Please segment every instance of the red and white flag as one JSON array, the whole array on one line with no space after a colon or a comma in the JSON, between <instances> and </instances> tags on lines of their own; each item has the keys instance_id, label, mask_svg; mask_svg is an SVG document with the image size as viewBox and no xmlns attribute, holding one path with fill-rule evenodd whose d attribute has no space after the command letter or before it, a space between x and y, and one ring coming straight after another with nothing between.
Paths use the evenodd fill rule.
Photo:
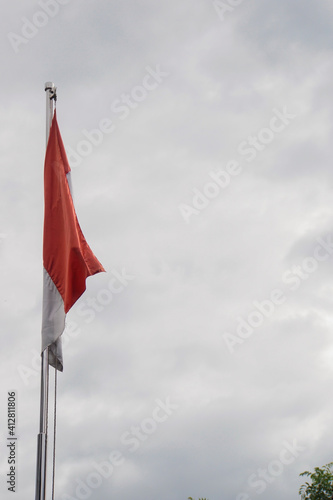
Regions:
<instances>
[{"instance_id":1,"label":"red and white flag","mask_svg":"<svg viewBox=\"0 0 333 500\"><path fill-rule=\"evenodd\" d=\"M64 331L66 314L86 289L86 278L97 273L104 271L103 267L94 255L86 241L79 225L72 199L69 182L70 168L57 122L55 110L52 122L46 152L44 171L44 199L45 203L44 218L43 263L43 306L42 329L42 352L49 346L49 363L62 372L63 364L61 342L61 335Z\"/></svg>"}]
</instances>

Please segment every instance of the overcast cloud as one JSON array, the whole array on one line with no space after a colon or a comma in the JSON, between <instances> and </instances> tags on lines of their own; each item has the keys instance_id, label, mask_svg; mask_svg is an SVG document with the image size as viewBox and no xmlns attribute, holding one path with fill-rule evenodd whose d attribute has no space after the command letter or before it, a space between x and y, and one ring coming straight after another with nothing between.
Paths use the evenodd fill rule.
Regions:
<instances>
[{"instance_id":1,"label":"overcast cloud","mask_svg":"<svg viewBox=\"0 0 333 500\"><path fill-rule=\"evenodd\" d=\"M42 299L43 165L45 150L45 82L53 81L58 88L57 116L71 165L76 211L87 240L107 272L88 279L86 292L68 314L64 343L64 372L59 375L56 495L58 499L186 500L188 496L213 500L297 499L301 472L332 461L333 283L332 57L333 7L329 0L255 0L135 1L21 0L3 5L1 19L1 80L0 259L1 273L0 302L2 341L0 371L1 498L13 498L5 479L9 470L7 440L7 392L17 390L17 500L34 499L37 437L39 422L39 358Z\"/></svg>"}]
</instances>

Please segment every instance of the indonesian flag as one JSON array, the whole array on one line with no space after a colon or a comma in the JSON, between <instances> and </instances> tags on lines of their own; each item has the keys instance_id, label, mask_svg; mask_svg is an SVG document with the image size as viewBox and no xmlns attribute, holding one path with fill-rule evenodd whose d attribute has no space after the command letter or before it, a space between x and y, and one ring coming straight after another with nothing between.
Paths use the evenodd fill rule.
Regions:
<instances>
[{"instance_id":1,"label":"indonesian flag","mask_svg":"<svg viewBox=\"0 0 333 500\"><path fill-rule=\"evenodd\" d=\"M49 346L49 363L62 372L63 364L61 342L61 335L64 331L66 314L86 289L86 278L97 273L104 271L103 267L94 255L87 243L79 225L73 203L69 182L70 168L58 126L55 111L52 122L46 152L44 171L44 195L45 201L44 222L43 259L43 306L42 329L42 352Z\"/></svg>"}]
</instances>

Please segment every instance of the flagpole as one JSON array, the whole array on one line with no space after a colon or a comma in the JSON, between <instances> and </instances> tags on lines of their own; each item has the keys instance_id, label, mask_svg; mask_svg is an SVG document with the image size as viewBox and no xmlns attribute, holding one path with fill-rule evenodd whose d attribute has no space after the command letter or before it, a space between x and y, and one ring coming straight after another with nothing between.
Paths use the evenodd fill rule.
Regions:
<instances>
[{"instance_id":1,"label":"flagpole","mask_svg":"<svg viewBox=\"0 0 333 500\"><path fill-rule=\"evenodd\" d=\"M45 500L46 488L47 456L47 440L48 404L49 372L48 347L42 352L41 359L41 375L40 398L40 423L39 432L37 440L37 456L36 479L36 487L35 500ZM45 82L46 102L46 147L48 142L49 134L53 116L54 108L54 101L56 97L56 88L53 82Z\"/></svg>"}]
</instances>

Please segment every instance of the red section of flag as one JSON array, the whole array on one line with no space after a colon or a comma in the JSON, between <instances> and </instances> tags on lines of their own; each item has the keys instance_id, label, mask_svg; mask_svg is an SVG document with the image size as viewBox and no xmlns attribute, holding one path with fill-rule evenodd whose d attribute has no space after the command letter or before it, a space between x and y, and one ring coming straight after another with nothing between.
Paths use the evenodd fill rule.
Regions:
<instances>
[{"instance_id":1,"label":"red section of flag","mask_svg":"<svg viewBox=\"0 0 333 500\"><path fill-rule=\"evenodd\" d=\"M64 302L65 314L70 309L86 289L86 278L97 273L104 271L103 267L94 255L84 237L78 222L67 179L66 174L70 172L70 168L58 126L55 111L52 123L46 153L44 171L44 183L45 203L44 226L43 261L44 267L56 286Z\"/></svg>"}]
</instances>

